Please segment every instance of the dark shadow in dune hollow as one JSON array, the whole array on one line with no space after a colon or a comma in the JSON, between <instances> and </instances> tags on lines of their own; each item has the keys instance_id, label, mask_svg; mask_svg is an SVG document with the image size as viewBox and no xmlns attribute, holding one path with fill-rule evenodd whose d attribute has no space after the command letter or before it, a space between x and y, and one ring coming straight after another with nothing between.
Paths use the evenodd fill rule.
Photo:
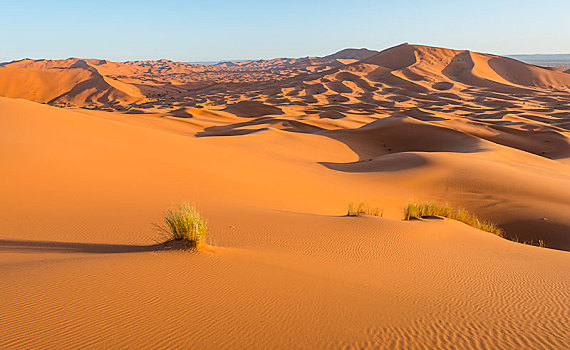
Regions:
<instances>
[{"instance_id":1,"label":"dark shadow in dune hollow","mask_svg":"<svg viewBox=\"0 0 570 350\"><path fill-rule=\"evenodd\" d=\"M518 239L520 242L529 241L534 241L543 240L547 248L555 249L559 250L570 251L570 226L564 222L555 222L548 220L543 220L537 219L533 220L529 219L520 219L507 222L500 225L507 233L507 238L514 240ZM509 233L516 233L516 236L512 234Z\"/></svg>"},{"instance_id":2,"label":"dark shadow in dune hollow","mask_svg":"<svg viewBox=\"0 0 570 350\"><path fill-rule=\"evenodd\" d=\"M227 136L233 136L246 135L261 131L268 130L268 126L278 124L282 124L283 126L282 130L286 131L304 133L319 132L323 130L322 128L299 121L272 117L262 117L250 121L218 126L207 127L203 131L196 134L196 137ZM264 127L252 129L253 126L262 126ZM247 129L241 129L243 128L249 128Z\"/></svg>"},{"instance_id":3,"label":"dark shadow in dune hollow","mask_svg":"<svg viewBox=\"0 0 570 350\"><path fill-rule=\"evenodd\" d=\"M416 154L410 153L398 153L396 154L391 154L372 159L372 158L355 162L347 163L319 162L318 163L330 169L343 172L355 173L376 172L390 172L418 168L428 164L428 160L426 158Z\"/></svg>"}]
</instances>

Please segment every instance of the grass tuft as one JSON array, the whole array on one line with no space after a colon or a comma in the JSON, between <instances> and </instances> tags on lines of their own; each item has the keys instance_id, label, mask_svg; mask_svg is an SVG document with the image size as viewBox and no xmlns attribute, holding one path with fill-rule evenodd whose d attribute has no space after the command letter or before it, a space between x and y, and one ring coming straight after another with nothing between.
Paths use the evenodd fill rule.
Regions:
<instances>
[{"instance_id":1,"label":"grass tuft","mask_svg":"<svg viewBox=\"0 0 570 350\"><path fill-rule=\"evenodd\" d=\"M478 229L495 234L500 237L504 237L504 231L495 224L489 221L480 219L470 212L462 208L452 208L449 204L429 203L421 203L409 202L404 211L404 220L420 219L425 217L436 216L444 217L459 221Z\"/></svg>"},{"instance_id":2,"label":"grass tuft","mask_svg":"<svg viewBox=\"0 0 570 350\"><path fill-rule=\"evenodd\" d=\"M539 247L541 247L545 248L546 246L544 242L544 240L538 240L536 241L532 240L528 240L528 241L521 242L526 245L531 245Z\"/></svg>"},{"instance_id":3,"label":"grass tuft","mask_svg":"<svg viewBox=\"0 0 570 350\"><path fill-rule=\"evenodd\" d=\"M164 221L163 225L153 224L163 235L166 242L183 240L191 243L193 246L198 247L204 245L208 229L207 222L197 210L194 206L187 202L167 210L164 216Z\"/></svg>"},{"instance_id":4,"label":"grass tuft","mask_svg":"<svg viewBox=\"0 0 570 350\"><path fill-rule=\"evenodd\" d=\"M364 202L360 202L357 206L353 203L351 201L348 205L347 214L347 216L356 216L369 215L383 217L383 211L381 208L377 207L371 207L367 206Z\"/></svg>"}]
</instances>

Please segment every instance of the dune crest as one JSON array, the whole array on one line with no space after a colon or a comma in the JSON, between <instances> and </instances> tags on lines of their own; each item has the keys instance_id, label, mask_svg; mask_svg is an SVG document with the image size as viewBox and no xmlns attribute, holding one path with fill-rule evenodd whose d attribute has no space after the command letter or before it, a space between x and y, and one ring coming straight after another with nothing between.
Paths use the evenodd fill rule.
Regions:
<instances>
[{"instance_id":1,"label":"dune crest","mask_svg":"<svg viewBox=\"0 0 570 350\"><path fill-rule=\"evenodd\" d=\"M382 51L349 49L324 57L284 58L199 65L167 60L116 62L95 59L23 60L0 65L0 233L0 349L91 348L256 348L565 349L569 343L570 303L570 75L559 69L548 69L485 53L404 44ZM156 243L159 235L152 223L162 223L165 210L185 201L197 207L209 225L206 248L186 253ZM403 221L403 208L411 201L444 203L473 212L478 218L496 223L504 232L504 237L440 216ZM376 216L347 216L347 204L360 202L377 209Z\"/></svg>"}]
</instances>

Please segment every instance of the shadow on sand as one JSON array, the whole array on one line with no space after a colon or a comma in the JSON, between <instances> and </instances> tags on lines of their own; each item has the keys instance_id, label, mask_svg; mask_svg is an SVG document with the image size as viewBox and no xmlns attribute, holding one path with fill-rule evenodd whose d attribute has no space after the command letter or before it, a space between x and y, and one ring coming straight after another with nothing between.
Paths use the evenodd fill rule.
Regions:
<instances>
[{"instance_id":1,"label":"shadow on sand","mask_svg":"<svg viewBox=\"0 0 570 350\"><path fill-rule=\"evenodd\" d=\"M97 254L106 254L129 253L161 251L187 249L192 248L186 243L173 241L165 243L150 245L129 245L109 244L64 242L46 241L5 240L0 240L0 252L37 253L74 253Z\"/></svg>"}]
</instances>

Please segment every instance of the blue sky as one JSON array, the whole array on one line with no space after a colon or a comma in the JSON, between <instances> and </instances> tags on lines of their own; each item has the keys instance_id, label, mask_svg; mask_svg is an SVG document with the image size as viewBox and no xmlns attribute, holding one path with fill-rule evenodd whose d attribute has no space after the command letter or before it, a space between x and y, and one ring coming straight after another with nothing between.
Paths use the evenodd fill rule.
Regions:
<instances>
[{"instance_id":1,"label":"blue sky","mask_svg":"<svg viewBox=\"0 0 570 350\"><path fill-rule=\"evenodd\" d=\"M406 42L502 54L535 53L570 53L570 0L529 1L525 0L458 0L454 1L402 0L385 1L381 0L307 0L301 1L251 0L229 1L218 0L172 1L119 0L75 1L30 1L0 0L0 62L24 58L65 58L69 57L104 58L118 61L136 59L150 59L165 58L182 61L215 61L223 59L237 59L316 56L326 55L347 47L365 47L378 50Z\"/></svg>"}]
</instances>

